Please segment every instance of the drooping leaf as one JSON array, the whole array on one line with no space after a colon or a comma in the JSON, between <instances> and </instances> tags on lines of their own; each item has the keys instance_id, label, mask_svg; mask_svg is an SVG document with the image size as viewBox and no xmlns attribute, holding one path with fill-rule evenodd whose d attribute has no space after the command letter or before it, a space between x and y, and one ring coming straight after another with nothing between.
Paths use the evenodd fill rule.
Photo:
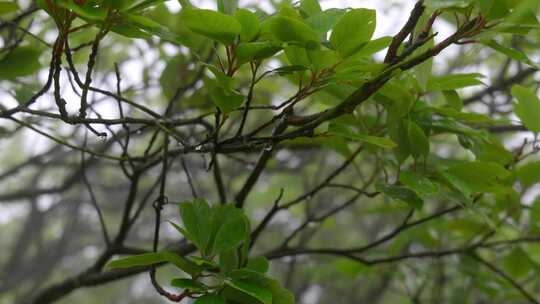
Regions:
<instances>
[{"instance_id":1,"label":"drooping leaf","mask_svg":"<svg viewBox=\"0 0 540 304\"><path fill-rule=\"evenodd\" d=\"M180 215L187 231L195 240L195 244L202 252L206 248L210 237L210 219L211 211L208 203L201 199L197 199L192 202L184 202L179 204Z\"/></svg>"},{"instance_id":2,"label":"drooping leaf","mask_svg":"<svg viewBox=\"0 0 540 304\"><path fill-rule=\"evenodd\" d=\"M248 259L247 268L261 273L265 273L268 271L269 265L268 261L265 257L261 256L257 257L251 258Z\"/></svg>"},{"instance_id":3,"label":"drooping leaf","mask_svg":"<svg viewBox=\"0 0 540 304\"><path fill-rule=\"evenodd\" d=\"M437 183L434 182L425 176L416 172L408 171L401 171L399 178L400 182L409 188L417 193L421 196L429 196L437 193L440 189Z\"/></svg>"},{"instance_id":4,"label":"drooping leaf","mask_svg":"<svg viewBox=\"0 0 540 304\"><path fill-rule=\"evenodd\" d=\"M176 278L172 280L171 281L170 285L174 287L188 290L198 292L203 292L205 291L207 287L203 284L197 281L192 279L180 278Z\"/></svg>"},{"instance_id":5,"label":"drooping leaf","mask_svg":"<svg viewBox=\"0 0 540 304\"><path fill-rule=\"evenodd\" d=\"M422 157L426 158L429 154L430 150L430 145L429 140L422 128L412 121L408 121L406 124L409 143L409 147L412 155L416 158Z\"/></svg>"}]
</instances>

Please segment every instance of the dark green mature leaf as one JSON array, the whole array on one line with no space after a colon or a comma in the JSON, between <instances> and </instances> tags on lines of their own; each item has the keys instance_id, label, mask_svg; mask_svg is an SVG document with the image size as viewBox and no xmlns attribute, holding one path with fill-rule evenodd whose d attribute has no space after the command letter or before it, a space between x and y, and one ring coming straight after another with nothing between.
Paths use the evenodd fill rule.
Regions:
<instances>
[{"instance_id":1,"label":"dark green mature leaf","mask_svg":"<svg viewBox=\"0 0 540 304\"><path fill-rule=\"evenodd\" d=\"M260 31L260 23L258 17L252 12L246 9L239 9L235 14L235 18L241 25L240 40L243 42L248 42L254 40L258 35Z\"/></svg>"},{"instance_id":2,"label":"dark green mature leaf","mask_svg":"<svg viewBox=\"0 0 540 304\"><path fill-rule=\"evenodd\" d=\"M242 27L240 23L235 18L212 10L188 8L183 10L182 16L186 26L192 31L207 37L211 39L216 40L224 44L229 44L233 42L235 37L241 33Z\"/></svg>"},{"instance_id":3,"label":"dark green mature leaf","mask_svg":"<svg viewBox=\"0 0 540 304\"><path fill-rule=\"evenodd\" d=\"M194 303L195 304L226 304L226 302L225 298L219 295L218 295L208 294L210 295L205 295L196 299Z\"/></svg>"},{"instance_id":4,"label":"dark green mature leaf","mask_svg":"<svg viewBox=\"0 0 540 304\"><path fill-rule=\"evenodd\" d=\"M231 249L220 252L219 258L219 262L220 272L225 275L229 273L233 270L238 268L239 264L239 259L238 254L236 248Z\"/></svg>"},{"instance_id":5,"label":"dark green mature leaf","mask_svg":"<svg viewBox=\"0 0 540 304\"><path fill-rule=\"evenodd\" d=\"M258 284L253 283L255 282L233 279L226 281L224 289L222 293L227 299L231 300L236 301L243 304L272 304L272 293L267 289Z\"/></svg>"},{"instance_id":6,"label":"dark green mature leaf","mask_svg":"<svg viewBox=\"0 0 540 304\"><path fill-rule=\"evenodd\" d=\"M266 273L268 271L269 265L268 261L265 257L261 256L253 258L249 258L248 261L246 268L255 271L262 273Z\"/></svg>"},{"instance_id":7,"label":"dark green mature leaf","mask_svg":"<svg viewBox=\"0 0 540 304\"><path fill-rule=\"evenodd\" d=\"M377 184L376 187L377 191L384 193L387 196L392 199L406 204L413 208L420 210L423 206L423 200L413 191L405 187L401 186L380 184Z\"/></svg>"},{"instance_id":8,"label":"dark green mature leaf","mask_svg":"<svg viewBox=\"0 0 540 304\"><path fill-rule=\"evenodd\" d=\"M533 185L540 182L540 161L531 161L533 162L528 162L518 167L516 172L518 179L524 188L528 188Z\"/></svg>"},{"instance_id":9,"label":"dark green mature leaf","mask_svg":"<svg viewBox=\"0 0 540 304\"><path fill-rule=\"evenodd\" d=\"M0 1L0 15L8 14L9 13L16 12L19 8L18 4L12 1Z\"/></svg>"},{"instance_id":10,"label":"dark green mature leaf","mask_svg":"<svg viewBox=\"0 0 540 304\"><path fill-rule=\"evenodd\" d=\"M517 85L512 88L512 95L518 100L514 105L514 110L516 114L522 121L526 128L536 133L540 132L540 100L537 96L535 92L531 89L518 85Z\"/></svg>"},{"instance_id":11,"label":"dark green mature leaf","mask_svg":"<svg viewBox=\"0 0 540 304\"><path fill-rule=\"evenodd\" d=\"M443 175L451 185L457 189L464 195L469 198L473 193L489 192L503 192L507 191L508 184L507 180L512 176L509 171L499 164L491 162L473 161L475 162L460 162L451 166L443 172Z\"/></svg>"},{"instance_id":12,"label":"dark green mature leaf","mask_svg":"<svg viewBox=\"0 0 540 304\"><path fill-rule=\"evenodd\" d=\"M207 288L205 285L197 281L192 279L180 278L176 278L172 280L171 281L170 285L174 287L188 290L198 292L204 292Z\"/></svg>"},{"instance_id":13,"label":"dark green mature leaf","mask_svg":"<svg viewBox=\"0 0 540 304\"><path fill-rule=\"evenodd\" d=\"M318 42L319 40L317 33L306 24L300 20L289 17L281 16L276 16L271 19L270 29L275 37L280 40L284 42L296 42L301 44L305 46L309 43Z\"/></svg>"},{"instance_id":14,"label":"dark green mature leaf","mask_svg":"<svg viewBox=\"0 0 540 304\"><path fill-rule=\"evenodd\" d=\"M34 73L39 70L41 66L39 62L40 51L34 48L30 47L18 47L7 53L7 55L0 60L0 79L13 79L18 77L30 75Z\"/></svg>"},{"instance_id":15,"label":"dark green mature leaf","mask_svg":"<svg viewBox=\"0 0 540 304\"><path fill-rule=\"evenodd\" d=\"M376 27L376 13L374 10L364 9L352 9L342 16L334 27L330 38L330 42L335 49L344 57L350 56L361 49L366 43L370 41Z\"/></svg>"},{"instance_id":16,"label":"dark green mature leaf","mask_svg":"<svg viewBox=\"0 0 540 304\"><path fill-rule=\"evenodd\" d=\"M59 0L55 3L58 5L74 12L79 16L86 19L93 21L104 21L107 16L107 9L103 7L98 7L92 4L91 1L87 1L84 5L79 5L73 0Z\"/></svg>"}]
</instances>

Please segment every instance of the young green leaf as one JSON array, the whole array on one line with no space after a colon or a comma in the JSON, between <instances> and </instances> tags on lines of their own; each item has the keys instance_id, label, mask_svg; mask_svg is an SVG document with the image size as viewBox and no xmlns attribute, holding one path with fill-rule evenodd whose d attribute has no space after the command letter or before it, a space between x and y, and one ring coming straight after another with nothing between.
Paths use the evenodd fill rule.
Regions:
<instances>
[{"instance_id":1,"label":"young green leaf","mask_svg":"<svg viewBox=\"0 0 540 304\"><path fill-rule=\"evenodd\" d=\"M197 199L192 202L188 202L180 203L179 206L180 215L183 221L185 227L190 236L194 238L196 247L197 246L202 252L207 245L210 238L210 219L211 211L208 203L201 199Z\"/></svg>"},{"instance_id":2,"label":"young green leaf","mask_svg":"<svg viewBox=\"0 0 540 304\"><path fill-rule=\"evenodd\" d=\"M408 205L412 208L419 210L423 207L423 200L413 191L405 187L401 186L389 185L381 184L377 184L376 187L377 191L381 192L390 198L397 201L402 202Z\"/></svg>"},{"instance_id":3,"label":"young green leaf","mask_svg":"<svg viewBox=\"0 0 540 304\"><path fill-rule=\"evenodd\" d=\"M314 15L321 12L322 10L318 0L301 0L300 3L300 9L305 15L310 16Z\"/></svg>"},{"instance_id":4,"label":"young green leaf","mask_svg":"<svg viewBox=\"0 0 540 304\"><path fill-rule=\"evenodd\" d=\"M260 31L260 23L258 17L252 12L246 9L239 9L235 14L236 20L241 24L241 28L240 37L241 42L248 42L254 40L258 35Z\"/></svg>"},{"instance_id":5,"label":"young green leaf","mask_svg":"<svg viewBox=\"0 0 540 304\"><path fill-rule=\"evenodd\" d=\"M430 145L429 140L422 128L412 121L408 121L406 124L410 151L414 158L424 157L425 159L429 155L430 149Z\"/></svg>"},{"instance_id":6,"label":"young green leaf","mask_svg":"<svg viewBox=\"0 0 540 304\"><path fill-rule=\"evenodd\" d=\"M162 251L164 252L149 253L137 255L132 256L111 261L107 264L106 268L111 269L120 269L137 267L153 265L168 262L173 264L180 269L189 274L192 275L199 273L202 269L192 262L174 253L166 251Z\"/></svg>"},{"instance_id":7,"label":"young green leaf","mask_svg":"<svg viewBox=\"0 0 540 304\"><path fill-rule=\"evenodd\" d=\"M299 20L289 17L281 16L277 16L272 18L270 26L270 29L274 36L281 41L286 42L295 42L300 43L305 46L309 44L309 43L318 42L319 40L317 33L306 24Z\"/></svg>"},{"instance_id":8,"label":"young green leaf","mask_svg":"<svg viewBox=\"0 0 540 304\"><path fill-rule=\"evenodd\" d=\"M225 217L222 222L222 223L217 231L214 242L213 247L214 252L218 253L222 253L228 250L235 249L245 238L246 234L249 234L249 223L242 211L235 209L239 211L232 211L232 209L228 209L225 213Z\"/></svg>"},{"instance_id":9,"label":"young green leaf","mask_svg":"<svg viewBox=\"0 0 540 304\"><path fill-rule=\"evenodd\" d=\"M0 1L0 15L9 14L9 13L16 12L19 8L18 4L12 1Z\"/></svg>"},{"instance_id":10,"label":"young green leaf","mask_svg":"<svg viewBox=\"0 0 540 304\"><path fill-rule=\"evenodd\" d=\"M268 271L269 265L268 261L265 257L261 256L253 258L249 258L248 261L246 268L255 271L262 273L266 273Z\"/></svg>"},{"instance_id":11,"label":"young green leaf","mask_svg":"<svg viewBox=\"0 0 540 304\"><path fill-rule=\"evenodd\" d=\"M180 278L176 278L172 280L171 281L170 285L174 287L192 291L199 292L204 292L207 288L205 285L197 281L192 279Z\"/></svg>"},{"instance_id":12,"label":"young green leaf","mask_svg":"<svg viewBox=\"0 0 540 304\"><path fill-rule=\"evenodd\" d=\"M432 195L437 193L440 189L438 185L425 176L416 172L408 171L401 171L399 178L400 182L412 190L422 197Z\"/></svg>"},{"instance_id":13,"label":"young green leaf","mask_svg":"<svg viewBox=\"0 0 540 304\"><path fill-rule=\"evenodd\" d=\"M358 51L370 41L376 27L376 13L374 10L364 9L352 9L342 16L334 27L330 38L330 42L335 49L344 57L348 57Z\"/></svg>"},{"instance_id":14,"label":"young green leaf","mask_svg":"<svg viewBox=\"0 0 540 304\"><path fill-rule=\"evenodd\" d=\"M234 301L241 303L266 304L273 304L272 299L272 294L270 291L263 287L250 281L238 280L234 279L226 280L225 287L222 292L225 298Z\"/></svg>"},{"instance_id":15,"label":"young green leaf","mask_svg":"<svg viewBox=\"0 0 540 304\"><path fill-rule=\"evenodd\" d=\"M512 88L512 95L516 98L517 102L514 103L514 110L516 114L522 121L526 128L536 133L540 132L540 100L537 96L535 92L531 89L518 85L517 85Z\"/></svg>"},{"instance_id":16,"label":"young green leaf","mask_svg":"<svg viewBox=\"0 0 540 304\"><path fill-rule=\"evenodd\" d=\"M186 26L192 31L227 45L232 43L237 35L241 34L242 27L240 23L233 17L215 11L204 9L187 8L182 11L182 19Z\"/></svg>"},{"instance_id":17,"label":"young green leaf","mask_svg":"<svg viewBox=\"0 0 540 304\"><path fill-rule=\"evenodd\" d=\"M238 64L242 64L247 62L263 60L272 56L276 53L281 50L281 45L270 41L264 41L262 42L258 42L240 43L235 50L236 52Z\"/></svg>"}]
</instances>

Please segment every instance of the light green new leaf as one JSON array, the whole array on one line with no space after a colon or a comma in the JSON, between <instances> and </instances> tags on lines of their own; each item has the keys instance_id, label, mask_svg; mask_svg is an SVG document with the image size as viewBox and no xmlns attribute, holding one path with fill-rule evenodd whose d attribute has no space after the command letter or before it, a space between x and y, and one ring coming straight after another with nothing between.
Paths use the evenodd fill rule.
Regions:
<instances>
[{"instance_id":1,"label":"light green new leaf","mask_svg":"<svg viewBox=\"0 0 540 304\"><path fill-rule=\"evenodd\" d=\"M261 42L240 43L235 50L237 57L238 64L242 64L251 61L257 61L262 60L268 58L272 56L276 53L281 50L281 45L274 42L268 41Z\"/></svg>"},{"instance_id":2,"label":"light green new leaf","mask_svg":"<svg viewBox=\"0 0 540 304\"><path fill-rule=\"evenodd\" d=\"M514 112L520 119L526 128L536 133L540 132L540 100L537 96L535 92L531 89L518 85L517 85L512 88L512 95L518 100L514 104Z\"/></svg>"},{"instance_id":3,"label":"light green new leaf","mask_svg":"<svg viewBox=\"0 0 540 304\"><path fill-rule=\"evenodd\" d=\"M192 262L172 252L165 251L163 252L149 253L137 255L132 256L111 261L107 264L106 268L111 269L121 269L145 266L153 265L166 262L171 263L187 273L192 275L200 272L202 269Z\"/></svg>"},{"instance_id":4,"label":"light green new leaf","mask_svg":"<svg viewBox=\"0 0 540 304\"><path fill-rule=\"evenodd\" d=\"M235 18L241 25L240 40L243 42L247 42L251 41L257 37L260 31L260 23L258 17L252 12L246 9L239 9L235 14Z\"/></svg>"},{"instance_id":5,"label":"light green new leaf","mask_svg":"<svg viewBox=\"0 0 540 304\"><path fill-rule=\"evenodd\" d=\"M376 13L374 10L364 9L352 9L342 16L334 27L330 38L330 42L335 49L344 57L348 57L361 49L366 43L370 41L376 27Z\"/></svg>"},{"instance_id":6,"label":"light green new leaf","mask_svg":"<svg viewBox=\"0 0 540 304\"><path fill-rule=\"evenodd\" d=\"M186 26L192 31L207 37L211 39L216 40L224 44L229 44L234 42L235 37L241 33L242 27L240 23L233 17L215 11L204 9L187 8L182 11L182 16Z\"/></svg>"},{"instance_id":7,"label":"light green new leaf","mask_svg":"<svg viewBox=\"0 0 540 304\"><path fill-rule=\"evenodd\" d=\"M300 10L307 15L310 16L320 13L322 10L318 0L301 0L300 3Z\"/></svg>"},{"instance_id":8,"label":"light green new leaf","mask_svg":"<svg viewBox=\"0 0 540 304\"><path fill-rule=\"evenodd\" d=\"M211 211L209 205L203 200L197 199L192 202L184 202L179 204L179 211L186 230L195 240L195 244L199 249L200 251L204 251L210 238L210 219Z\"/></svg>"},{"instance_id":9,"label":"light green new leaf","mask_svg":"<svg viewBox=\"0 0 540 304\"><path fill-rule=\"evenodd\" d=\"M238 209L230 207L223 214L224 217L220 226L216 234L212 252L221 253L235 248L245 239L246 235L250 233L249 228L249 223L243 212Z\"/></svg>"},{"instance_id":10,"label":"light green new leaf","mask_svg":"<svg viewBox=\"0 0 540 304\"><path fill-rule=\"evenodd\" d=\"M282 16L276 16L271 19L270 29L274 36L281 41L286 42L295 42L303 44L301 45L306 45L309 43L318 42L319 38L316 32L306 24L299 20L294 18Z\"/></svg>"},{"instance_id":11,"label":"light green new leaf","mask_svg":"<svg viewBox=\"0 0 540 304\"><path fill-rule=\"evenodd\" d=\"M19 8L18 4L12 1L0 1L0 15L8 14L9 13L16 12Z\"/></svg>"},{"instance_id":12,"label":"light green new leaf","mask_svg":"<svg viewBox=\"0 0 540 304\"><path fill-rule=\"evenodd\" d=\"M445 91L454 90L466 87L474 86L484 84L477 78L483 77L483 74L473 73L471 74L459 74L447 75L435 77L430 78L427 85L427 91Z\"/></svg>"}]
</instances>

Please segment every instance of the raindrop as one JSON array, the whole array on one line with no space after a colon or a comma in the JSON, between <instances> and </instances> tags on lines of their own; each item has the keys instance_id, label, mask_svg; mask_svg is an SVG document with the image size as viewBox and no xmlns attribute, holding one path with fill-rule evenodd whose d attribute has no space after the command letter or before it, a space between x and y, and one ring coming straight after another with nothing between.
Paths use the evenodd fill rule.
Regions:
<instances>
[{"instance_id":1,"label":"raindrop","mask_svg":"<svg viewBox=\"0 0 540 304\"><path fill-rule=\"evenodd\" d=\"M272 145L267 145L264 149L264 150L269 152L272 151L273 147Z\"/></svg>"},{"instance_id":2,"label":"raindrop","mask_svg":"<svg viewBox=\"0 0 540 304\"><path fill-rule=\"evenodd\" d=\"M202 149L202 145L198 145L200 146L195 147L196 152L197 151L201 151Z\"/></svg>"}]
</instances>

